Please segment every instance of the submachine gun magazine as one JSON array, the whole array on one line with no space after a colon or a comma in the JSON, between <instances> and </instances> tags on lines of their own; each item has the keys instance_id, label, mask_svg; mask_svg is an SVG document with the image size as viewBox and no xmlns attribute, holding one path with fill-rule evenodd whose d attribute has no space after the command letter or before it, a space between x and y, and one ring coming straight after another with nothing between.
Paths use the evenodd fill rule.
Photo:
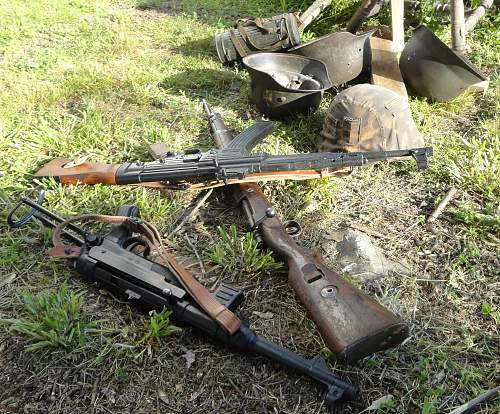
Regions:
<instances>
[{"instance_id":1,"label":"submachine gun magazine","mask_svg":"<svg viewBox=\"0 0 500 414\"><path fill-rule=\"evenodd\" d=\"M250 353L264 356L321 384L326 387L325 405L332 409L338 402L354 399L358 393L358 388L341 380L332 372L323 358L319 356L309 360L265 339L243 324L234 334L230 335L224 330L196 304L184 289L173 271L162 265L151 261L147 258L148 250L131 231L129 226L114 224L108 234L93 234L71 223L61 233L72 242L78 245L79 251L77 255L67 252L74 262L74 267L84 278L101 283L109 289L124 294L130 302L139 304L143 307L157 310L170 309L176 321L191 326L213 340L218 341L242 353ZM25 225L32 219L38 219L46 226L54 228L66 220L43 207L44 191L40 188L32 191L37 196L34 200L32 195L23 197L19 203L9 214L8 223L11 228L17 228ZM244 298L243 292L222 283L213 295L217 301L231 310L236 310ZM139 222L139 210L136 206L125 205L118 208L117 215L130 217L132 221ZM22 218L16 218L17 212L21 206L31 208Z\"/></svg>"}]
</instances>

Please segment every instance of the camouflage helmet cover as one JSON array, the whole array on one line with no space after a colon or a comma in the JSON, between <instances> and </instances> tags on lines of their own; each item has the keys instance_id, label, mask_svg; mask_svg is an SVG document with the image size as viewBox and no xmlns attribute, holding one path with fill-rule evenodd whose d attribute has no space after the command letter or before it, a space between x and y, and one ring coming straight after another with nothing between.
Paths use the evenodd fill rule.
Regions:
<instances>
[{"instance_id":1,"label":"camouflage helmet cover","mask_svg":"<svg viewBox=\"0 0 500 414\"><path fill-rule=\"evenodd\" d=\"M328 110L321 134L321 139L318 146L319 151L342 151L349 152L362 151L366 152L373 151L405 149L423 147L423 140L411 115L408 102L406 98L386 88L369 84L359 84L344 90L335 97Z\"/></svg>"}]
</instances>

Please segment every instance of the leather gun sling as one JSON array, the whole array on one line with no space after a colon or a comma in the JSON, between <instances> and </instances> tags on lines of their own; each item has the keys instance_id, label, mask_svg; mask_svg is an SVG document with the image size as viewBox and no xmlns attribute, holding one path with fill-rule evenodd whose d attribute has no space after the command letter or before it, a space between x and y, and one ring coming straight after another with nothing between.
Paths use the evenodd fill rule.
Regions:
<instances>
[{"instance_id":1,"label":"leather gun sling","mask_svg":"<svg viewBox=\"0 0 500 414\"><path fill-rule=\"evenodd\" d=\"M232 335L240 328L241 322L235 314L217 301L203 285L170 254L164 248L159 232L153 225L140 219L121 216L113 216L89 214L75 217L58 224L54 231L52 239L54 247L48 251L50 256L57 257L74 258L78 257L81 251L81 246L67 245L62 242L61 237L63 230L70 224L77 222L98 222L116 225L124 225L133 233L137 233L141 234L151 250L157 252L158 256L170 269L178 278L182 285L200 307L227 332Z\"/></svg>"}]
</instances>

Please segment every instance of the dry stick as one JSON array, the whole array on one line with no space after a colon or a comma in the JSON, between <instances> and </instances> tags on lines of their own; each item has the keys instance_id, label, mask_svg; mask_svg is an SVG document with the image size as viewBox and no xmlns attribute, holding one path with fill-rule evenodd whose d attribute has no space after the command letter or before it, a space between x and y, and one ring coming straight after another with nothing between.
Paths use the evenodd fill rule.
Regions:
<instances>
[{"instance_id":1,"label":"dry stick","mask_svg":"<svg viewBox=\"0 0 500 414\"><path fill-rule=\"evenodd\" d=\"M180 222L166 237L168 239L174 234L178 232L183 226L186 223L193 218L201 207L212 193L214 189L209 189L197 202L189 212L185 215L184 216Z\"/></svg>"},{"instance_id":2,"label":"dry stick","mask_svg":"<svg viewBox=\"0 0 500 414\"><path fill-rule=\"evenodd\" d=\"M465 28L466 32L468 32L472 30L478 22L485 14L489 8L493 5L493 0L483 0L481 4L473 11L471 15L468 16L465 22Z\"/></svg>"},{"instance_id":3,"label":"dry stick","mask_svg":"<svg viewBox=\"0 0 500 414\"><path fill-rule=\"evenodd\" d=\"M206 273L205 266L204 268L203 262L198 251L195 246L192 242L189 236L185 235L185 237L184 237L188 244L191 248L195 255L198 260L198 263L201 270L203 274Z\"/></svg>"},{"instance_id":4,"label":"dry stick","mask_svg":"<svg viewBox=\"0 0 500 414\"><path fill-rule=\"evenodd\" d=\"M463 0L451 0L451 31L452 49L457 52L464 53L466 48L466 34L464 12L464 5Z\"/></svg>"},{"instance_id":5,"label":"dry stick","mask_svg":"<svg viewBox=\"0 0 500 414\"><path fill-rule=\"evenodd\" d=\"M441 214L448 204L456 194L457 190L455 187L451 187L447 192L445 196L441 201L436 208L429 217L427 221L427 223L433 223Z\"/></svg>"},{"instance_id":6,"label":"dry stick","mask_svg":"<svg viewBox=\"0 0 500 414\"><path fill-rule=\"evenodd\" d=\"M319 16L326 7L331 4L332 0L316 0L308 9L298 17L299 23L299 30L304 30L304 28L308 26L317 16Z\"/></svg>"},{"instance_id":7,"label":"dry stick","mask_svg":"<svg viewBox=\"0 0 500 414\"><path fill-rule=\"evenodd\" d=\"M377 8L380 9L380 4L383 2L379 0L363 0L363 1L355 13L351 18L347 25L346 31L350 32L355 34L360 28L366 19L372 15L377 13Z\"/></svg>"},{"instance_id":8,"label":"dry stick","mask_svg":"<svg viewBox=\"0 0 500 414\"><path fill-rule=\"evenodd\" d=\"M463 414L467 412L471 409L482 403L487 401L495 397L500 391L500 386L490 390L477 397L465 404L459 407L448 413L449 414Z\"/></svg>"}]
</instances>

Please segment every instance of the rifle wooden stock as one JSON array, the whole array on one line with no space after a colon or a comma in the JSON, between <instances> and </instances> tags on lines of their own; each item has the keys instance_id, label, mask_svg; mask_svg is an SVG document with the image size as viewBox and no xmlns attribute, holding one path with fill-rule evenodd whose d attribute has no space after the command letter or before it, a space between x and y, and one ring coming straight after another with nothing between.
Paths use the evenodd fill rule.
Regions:
<instances>
[{"instance_id":1,"label":"rifle wooden stock","mask_svg":"<svg viewBox=\"0 0 500 414\"><path fill-rule=\"evenodd\" d=\"M111 164L93 163L83 162L70 167L72 160L61 158L57 158L52 160L33 175L36 177L56 177L61 184L96 184L100 183L113 185L116 184L116 172L120 166Z\"/></svg>"},{"instance_id":2,"label":"rifle wooden stock","mask_svg":"<svg viewBox=\"0 0 500 414\"><path fill-rule=\"evenodd\" d=\"M371 354L397 345L408 336L408 326L395 315L363 292L346 281L335 272L328 268L318 253L299 246L287 232L279 218L268 214L272 206L258 186L254 184L242 184L235 192L247 217L258 218L257 228L265 244L287 263L289 270L289 281L298 297L317 327L329 348L341 358L349 362L353 362Z\"/></svg>"},{"instance_id":3,"label":"rifle wooden stock","mask_svg":"<svg viewBox=\"0 0 500 414\"><path fill-rule=\"evenodd\" d=\"M288 233L274 211L272 205L257 184L248 183L231 186L229 189L245 215L250 226L262 239L266 246L272 250L285 261L289 269L289 281L297 296L316 325L328 347L342 359L352 362L379 351L398 345L408 336L409 327L395 315L363 292L346 281L326 266L319 254L311 250L299 246ZM213 133L217 148L223 148L231 142L233 136L223 127L223 133ZM217 132L217 128L212 127L213 132Z\"/></svg>"}]
</instances>

